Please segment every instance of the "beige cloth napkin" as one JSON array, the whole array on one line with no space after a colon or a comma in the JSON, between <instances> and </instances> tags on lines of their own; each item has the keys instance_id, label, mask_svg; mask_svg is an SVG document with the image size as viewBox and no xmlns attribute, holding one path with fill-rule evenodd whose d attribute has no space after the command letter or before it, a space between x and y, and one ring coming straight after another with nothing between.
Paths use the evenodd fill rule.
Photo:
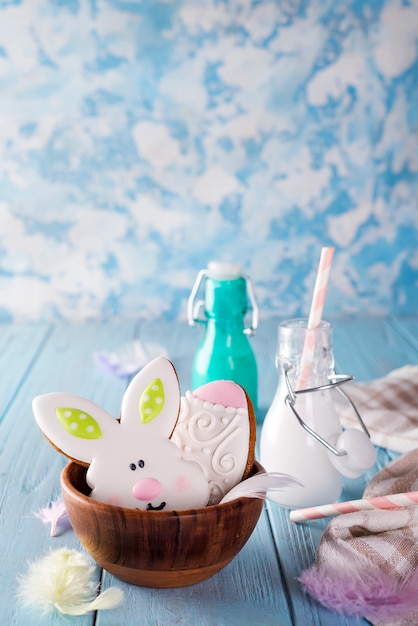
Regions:
<instances>
[{"instance_id":1,"label":"beige cloth napkin","mask_svg":"<svg viewBox=\"0 0 418 626\"><path fill-rule=\"evenodd\" d=\"M344 385L343 389L354 403L370 433L371 439L374 444L397 452L403 453L418 448L418 365L408 365L401 368L394 370L384 377L368 382L354 382ZM358 427L358 421L356 416L342 396L336 393L335 395L342 423L346 427Z\"/></svg>"},{"instance_id":2,"label":"beige cloth napkin","mask_svg":"<svg viewBox=\"0 0 418 626\"><path fill-rule=\"evenodd\" d=\"M340 613L365 617L375 626L416 626L418 622L418 505L396 510L377 510L352 513L333 518L328 525L321 539L315 564L301 575L300 580L304 588L325 606ZM418 448L391 462L373 478L363 494L367 497L418 490Z\"/></svg>"}]
</instances>

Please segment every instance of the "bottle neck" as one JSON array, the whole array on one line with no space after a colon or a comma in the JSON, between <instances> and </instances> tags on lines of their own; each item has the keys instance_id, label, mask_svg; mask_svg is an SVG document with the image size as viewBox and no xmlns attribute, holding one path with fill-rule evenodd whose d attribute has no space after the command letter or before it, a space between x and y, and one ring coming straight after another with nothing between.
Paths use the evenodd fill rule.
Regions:
<instances>
[{"instance_id":1,"label":"bottle neck","mask_svg":"<svg viewBox=\"0 0 418 626\"><path fill-rule=\"evenodd\" d=\"M285 370L292 389L307 389L321 386L328 383L328 377L334 373L334 359L332 349L332 331L331 326L328 322L322 321L319 327L311 330L307 330L307 320L299 319L283 322L279 327L278 347L276 361L283 384Z\"/></svg>"},{"instance_id":2,"label":"bottle neck","mask_svg":"<svg viewBox=\"0 0 418 626\"><path fill-rule=\"evenodd\" d=\"M246 282L244 278L240 277L230 280L220 280L207 278L205 282L205 297L204 301L205 309L205 314L208 320L212 320L217 323L230 323L243 326L244 322L244 318L248 309Z\"/></svg>"}]
</instances>

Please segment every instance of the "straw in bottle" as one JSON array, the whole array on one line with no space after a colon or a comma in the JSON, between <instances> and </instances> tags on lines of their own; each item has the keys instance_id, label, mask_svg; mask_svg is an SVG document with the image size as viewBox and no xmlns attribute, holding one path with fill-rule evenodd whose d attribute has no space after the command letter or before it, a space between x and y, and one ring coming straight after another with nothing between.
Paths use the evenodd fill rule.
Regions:
<instances>
[{"instance_id":1,"label":"straw in bottle","mask_svg":"<svg viewBox=\"0 0 418 626\"><path fill-rule=\"evenodd\" d=\"M308 322L306 335L301 360L300 371L296 389L302 389L305 383L309 378L311 370L315 347L315 333L310 331L319 327L321 322L326 295L330 271L334 253L334 248L330 247L323 247L321 253L314 290Z\"/></svg>"}]
</instances>

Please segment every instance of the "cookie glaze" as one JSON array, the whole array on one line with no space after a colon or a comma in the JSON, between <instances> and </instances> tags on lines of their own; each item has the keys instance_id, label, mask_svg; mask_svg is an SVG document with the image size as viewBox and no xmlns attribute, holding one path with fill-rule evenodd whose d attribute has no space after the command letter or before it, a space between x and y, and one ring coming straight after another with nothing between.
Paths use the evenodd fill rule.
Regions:
<instances>
[{"instance_id":1,"label":"cookie glaze","mask_svg":"<svg viewBox=\"0 0 418 626\"><path fill-rule=\"evenodd\" d=\"M250 426L252 417L250 413L246 394L242 388L234 382L221 380L208 383L192 392L188 391L181 399L181 406L179 418L171 439L178 445L184 458L195 462L202 470L208 481L210 489L209 504L216 504L234 486L242 480L248 461L249 454L253 445Z\"/></svg>"},{"instance_id":2,"label":"cookie glaze","mask_svg":"<svg viewBox=\"0 0 418 626\"><path fill-rule=\"evenodd\" d=\"M123 396L119 422L93 402L75 395L62 393L50 393L33 399L33 411L38 425L49 441L60 451L73 460L89 465L86 477L88 484L92 488L91 497L99 501L142 510L182 509L206 506L209 496L208 479L196 464L183 459L180 448L169 439L178 419L180 400L180 391L176 372L170 361L163 357L158 357L141 370L132 380Z\"/></svg>"}]
</instances>

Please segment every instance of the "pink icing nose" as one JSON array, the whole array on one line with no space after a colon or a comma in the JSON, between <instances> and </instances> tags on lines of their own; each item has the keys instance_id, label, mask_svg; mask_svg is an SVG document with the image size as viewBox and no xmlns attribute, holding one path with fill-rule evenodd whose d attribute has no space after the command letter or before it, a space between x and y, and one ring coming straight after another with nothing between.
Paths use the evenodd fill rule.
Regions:
<instances>
[{"instance_id":1,"label":"pink icing nose","mask_svg":"<svg viewBox=\"0 0 418 626\"><path fill-rule=\"evenodd\" d=\"M161 492L162 488L161 483L157 479L151 478L144 478L135 484L132 489L132 493L135 498L139 500L146 501L152 500L158 496Z\"/></svg>"}]
</instances>

